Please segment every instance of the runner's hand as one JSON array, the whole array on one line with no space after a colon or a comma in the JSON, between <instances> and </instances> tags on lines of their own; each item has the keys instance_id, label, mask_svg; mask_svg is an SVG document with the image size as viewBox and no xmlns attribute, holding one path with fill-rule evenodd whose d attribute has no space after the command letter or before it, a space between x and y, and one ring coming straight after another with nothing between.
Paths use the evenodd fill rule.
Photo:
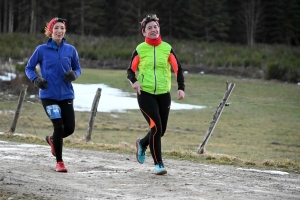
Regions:
<instances>
[{"instance_id":1,"label":"runner's hand","mask_svg":"<svg viewBox=\"0 0 300 200\"><path fill-rule=\"evenodd\" d=\"M178 100L182 100L184 98L185 94L183 90L178 90L177 92L178 96Z\"/></svg>"},{"instance_id":2,"label":"runner's hand","mask_svg":"<svg viewBox=\"0 0 300 200\"><path fill-rule=\"evenodd\" d=\"M71 82L72 81L76 80L76 73L74 71L70 70L71 71L66 72L64 76L64 80L67 81Z\"/></svg>"},{"instance_id":3,"label":"runner's hand","mask_svg":"<svg viewBox=\"0 0 300 200\"><path fill-rule=\"evenodd\" d=\"M41 77L36 77L38 78L34 79L34 82L33 82L35 86L43 90L48 88L48 81L44 79Z\"/></svg>"},{"instance_id":4,"label":"runner's hand","mask_svg":"<svg viewBox=\"0 0 300 200\"><path fill-rule=\"evenodd\" d=\"M132 83L132 88L136 90L140 96L141 93L141 90L142 88L139 82L137 80L133 85Z\"/></svg>"}]
</instances>

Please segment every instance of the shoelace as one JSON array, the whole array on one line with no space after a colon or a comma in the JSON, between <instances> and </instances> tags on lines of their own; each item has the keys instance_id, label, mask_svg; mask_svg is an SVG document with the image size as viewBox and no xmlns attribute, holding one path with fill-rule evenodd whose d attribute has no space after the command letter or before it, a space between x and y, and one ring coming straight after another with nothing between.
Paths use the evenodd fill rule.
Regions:
<instances>
[{"instance_id":1,"label":"shoelace","mask_svg":"<svg viewBox=\"0 0 300 200\"><path fill-rule=\"evenodd\" d=\"M158 164L160 168L164 168L164 164L161 162L158 163Z\"/></svg>"},{"instance_id":2,"label":"shoelace","mask_svg":"<svg viewBox=\"0 0 300 200\"><path fill-rule=\"evenodd\" d=\"M141 147L142 151L141 150L141 155L145 155L146 149Z\"/></svg>"},{"instance_id":3,"label":"shoelace","mask_svg":"<svg viewBox=\"0 0 300 200\"><path fill-rule=\"evenodd\" d=\"M141 144L139 142L139 145L141 149L141 155L145 155L146 149L147 148L143 148Z\"/></svg>"}]
</instances>

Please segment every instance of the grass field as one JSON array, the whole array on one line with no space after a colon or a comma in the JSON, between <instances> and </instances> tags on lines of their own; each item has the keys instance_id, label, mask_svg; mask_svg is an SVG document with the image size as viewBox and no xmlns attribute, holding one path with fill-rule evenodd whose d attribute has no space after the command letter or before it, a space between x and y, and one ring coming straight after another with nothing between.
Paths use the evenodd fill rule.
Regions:
<instances>
[{"instance_id":1,"label":"grass field","mask_svg":"<svg viewBox=\"0 0 300 200\"><path fill-rule=\"evenodd\" d=\"M177 101L176 96L177 83L173 76L171 96L174 102L205 106L205 109L183 110L171 110L167 132L162 139L163 156L179 159L186 159L203 162L275 169L300 173L300 122L300 86L274 81L266 81L223 76L192 74L185 74L186 86L186 98L182 101ZM87 143L82 141L86 134L91 112L76 112L76 132L65 141L65 146L134 153L135 138L144 136L148 127L139 110L131 110L125 113L110 113L98 112L94 124L91 142ZM15 132L35 136L23 138L9 135L0 135L1 139L45 144L44 137L52 133L52 126L45 114L40 103L27 98L23 105L17 127ZM96 70L83 68L82 76L75 82L84 84L103 83L126 92L134 92L126 78L126 70ZM203 139L214 114L226 91L226 81L237 84L227 102L231 105L224 108L223 112L206 147L207 154L200 156L195 153ZM0 131L5 132L9 130L13 117L13 112L17 105L17 98L2 95L0 102L1 118ZM81 92L75 95L84 95L85 91Z\"/></svg>"}]
</instances>

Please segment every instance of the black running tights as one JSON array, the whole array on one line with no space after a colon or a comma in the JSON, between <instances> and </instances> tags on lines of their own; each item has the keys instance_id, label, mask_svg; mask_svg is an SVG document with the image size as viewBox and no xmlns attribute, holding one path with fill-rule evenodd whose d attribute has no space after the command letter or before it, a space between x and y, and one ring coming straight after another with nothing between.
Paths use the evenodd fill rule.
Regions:
<instances>
[{"instance_id":1,"label":"black running tights","mask_svg":"<svg viewBox=\"0 0 300 200\"><path fill-rule=\"evenodd\" d=\"M60 107L61 111L61 118L53 119L51 119L52 124L54 129L52 137L55 151L56 155L56 158L57 162L62 161L63 138L65 138L69 136L74 132L75 126L75 115L73 105L73 101L72 99L59 101L48 99L42 99L42 104L45 110L47 115L46 107L50 105L57 105Z\"/></svg>"},{"instance_id":2,"label":"black running tights","mask_svg":"<svg viewBox=\"0 0 300 200\"><path fill-rule=\"evenodd\" d=\"M171 98L170 93L162 94L158 95L154 95L141 91L141 94L137 96L139 106L142 113L149 125L150 129L149 131L141 141L141 145L146 148L149 144L150 151L155 164L162 161L161 148L161 138L164 134L166 130L170 108L171 102Z\"/></svg>"}]
</instances>

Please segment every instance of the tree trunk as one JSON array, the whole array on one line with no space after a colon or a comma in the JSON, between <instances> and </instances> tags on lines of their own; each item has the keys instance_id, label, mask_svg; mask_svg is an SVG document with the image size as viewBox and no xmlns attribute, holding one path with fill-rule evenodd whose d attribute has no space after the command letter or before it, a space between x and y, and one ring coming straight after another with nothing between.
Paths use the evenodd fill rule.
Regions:
<instances>
[{"instance_id":1,"label":"tree trunk","mask_svg":"<svg viewBox=\"0 0 300 200\"><path fill-rule=\"evenodd\" d=\"M81 19L80 17L81 21L81 35L84 36L85 35L84 30L84 13L85 15L84 10L84 0L81 0Z\"/></svg>"},{"instance_id":2,"label":"tree trunk","mask_svg":"<svg viewBox=\"0 0 300 200\"><path fill-rule=\"evenodd\" d=\"M3 24L3 32L6 33L7 33L8 29L8 24L7 26L8 20L7 18L8 14L8 0L4 0L4 9Z\"/></svg>"},{"instance_id":3,"label":"tree trunk","mask_svg":"<svg viewBox=\"0 0 300 200\"><path fill-rule=\"evenodd\" d=\"M172 33L172 22L173 24L172 19L172 13L171 6L170 6L168 11L169 17L169 36L172 37L173 36Z\"/></svg>"},{"instance_id":4,"label":"tree trunk","mask_svg":"<svg viewBox=\"0 0 300 200\"><path fill-rule=\"evenodd\" d=\"M1 34L3 29L2 28L3 23L2 22L2 16L0 13L0 32ZM3 10L2 10L4 6L3 5L3 1L0 1L0 12L3 13Z\"/></svg>"},{"instance_id":5,"label":"tree trunk","mask_svg":"<svg viewBox=\"0 0 300 200\"><path fill-rule=\"evenodd\" d=\"M30 33L32 34L36 33L36 0L31 0L31 10L30 25Z\"/></svg>"},{"instance_id":6,"label":"tree trunk","mask_svg":"<svg viewBox=\"0 0 300 200\"><path fill-rule=\"evenodd\" d=\"M241 14L242 12L240 19L245 25L246 33L247 43L249 46L253 46L255 43L255 38L257 33L258 25L261 22L262 18L262 12L263 8L262 8L260 0L252 0L243 2L241 8Z\"/></svg>"},{"instance_id":7,"label":"tree trunk","mask_svg":"<svg viewBox=\"0 0 300 200\"><path fill-rule=\"evenodd\" d=\"M142 19L141 10L141 1L138 1L137 17L138 20L141 20ZM137 37L139 37L141 33L140 31L141 29L140 30L140 25L141 24L137 23L138 30L137 28L138 32L137 30Z\"/></svg>"},{"instance_id":8,"label":"tree trunk","mask_svg":"<svg viewBox=\"0 0 300 200\"><path fill-rule=\"evenodd\" d=\"M9 18L8 29L8 33L13 33L14 21L14 0L10 0L9 3Z\"/></svg>"}]
</instances>

